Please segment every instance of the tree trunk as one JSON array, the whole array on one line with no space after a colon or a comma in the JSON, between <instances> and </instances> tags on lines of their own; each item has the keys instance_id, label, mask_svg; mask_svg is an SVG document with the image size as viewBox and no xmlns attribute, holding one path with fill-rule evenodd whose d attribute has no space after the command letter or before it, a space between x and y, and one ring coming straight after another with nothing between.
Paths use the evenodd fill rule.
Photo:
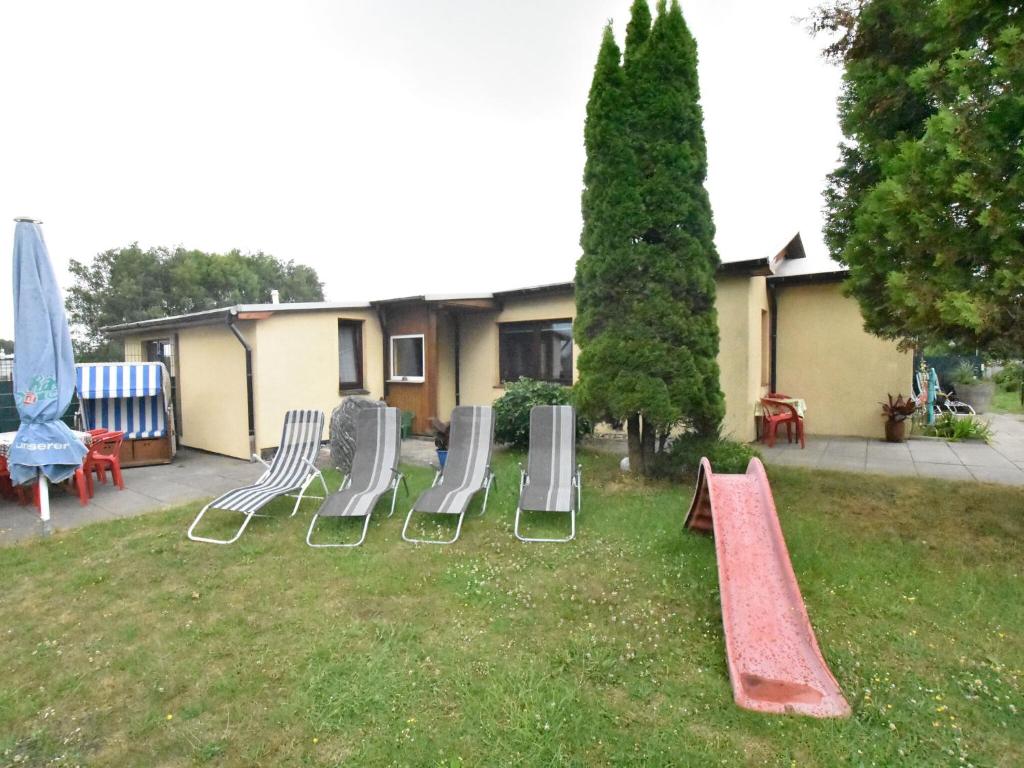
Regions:
<instances>
[{"instance_id":1,"label":"tree trunk","mask_svg":"<svg viewBox=\"0 0 1024 768\"><path fill-rule=\"evenodd\" d=\"M641 447L643 458L643 472L645 476L650 476L654 469L654 462L656 439L656 430L653 425L649 425L644 421L642 430L641 441Z\"/></svg>"},{"instance_id":2,"label":"tree trunk","mask_svg":"<svg viewBox=\"0 0 1024 768\"><path fill-rule=\"evenodd\" d=\"M639 414L631 414L627 420L627 440L630 471L635 474L642 474L644 471L644 463L641 442L641 423Z\"/></svg>"}]
</instances>

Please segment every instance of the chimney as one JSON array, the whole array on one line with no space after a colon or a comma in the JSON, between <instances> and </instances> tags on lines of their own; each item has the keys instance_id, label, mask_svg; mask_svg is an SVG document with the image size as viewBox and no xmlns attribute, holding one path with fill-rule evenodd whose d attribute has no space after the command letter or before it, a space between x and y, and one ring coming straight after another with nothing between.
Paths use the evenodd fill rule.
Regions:
<instances>
[{"instance_id":1,"label":"chimney","mask_svg":"<svg viewBox=\"0 0 1024 768\"><path fill-rule=\"evenodd\" d=\"M271 292L271 304L280 304L280 297L279 290L273 289Z\"/></svg>"}]
</instances>

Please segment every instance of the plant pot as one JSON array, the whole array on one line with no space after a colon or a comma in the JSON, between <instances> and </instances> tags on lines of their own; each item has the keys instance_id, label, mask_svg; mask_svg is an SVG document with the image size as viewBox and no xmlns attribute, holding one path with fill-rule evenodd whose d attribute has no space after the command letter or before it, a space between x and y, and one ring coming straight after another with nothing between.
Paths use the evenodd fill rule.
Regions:
<instances>
[{"instance_id":1,"label":"plant pot","mask_svg":"<svg viewBox=\"0 0 1024 768\"><path fill-rule=\"evenodd\" d=\"M905 441L906 420L888 420L884 422L885 426L885 441L892 443L900 443Z\"/></svg>"},{"instance_id":2,"label":"plant pot","mask_svg":"<svg viewBox=\"0 0 1024 768\"><path fill-rule=\"evenodd\" d=\"M994 393L995 386L993 381L981 380L969 384L961 385L956 387L956 392L959 399L973 406L976 412L981 413L987 412L990 408Z\"/></svg>"},{"instance_id":3,"label":"plant pot","mask_svg":"<svg viewBox=\"0 0 1024 768\"><path fill-rule=\"evenodd\" d=\"M439 465L442 469L445 467L448 451L446 450L436 449Z\"/></svg>"}]
</instances>

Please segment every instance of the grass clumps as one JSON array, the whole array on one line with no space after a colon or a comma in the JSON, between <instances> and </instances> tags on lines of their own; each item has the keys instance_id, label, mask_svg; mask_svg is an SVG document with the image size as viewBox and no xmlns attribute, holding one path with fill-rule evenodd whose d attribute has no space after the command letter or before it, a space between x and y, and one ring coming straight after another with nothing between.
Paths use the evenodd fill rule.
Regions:
<instances>
[{"instance_id":1,"label":"grass clumps","mask_svg":"<svg viewBox=\"0 0 1024 768\"><path fill-rule=\"evenodd\" d=\"M953 441L968 440L978 440L987 441L991 439L992 433L989 423L971 415L961 415L950 413L943 413L936 419L934 424L926 426L924 432L926 436L938 437Z\"/></svg>"}]
</instances>

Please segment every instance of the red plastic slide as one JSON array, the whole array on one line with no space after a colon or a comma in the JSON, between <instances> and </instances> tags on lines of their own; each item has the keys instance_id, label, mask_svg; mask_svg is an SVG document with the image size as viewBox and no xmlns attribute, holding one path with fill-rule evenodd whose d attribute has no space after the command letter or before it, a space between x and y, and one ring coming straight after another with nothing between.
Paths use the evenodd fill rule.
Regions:
<instances>
[{"instance_id":1,"label":"red plastic slide","mask_svg":"<svg viewBox=\"0 0 1024 768\"><path fill-rule=\"evenodd\" d=\"M819 717L846 717L851 710L820 652L792 567L765 471L759 459L751 459L745 475L714 474L706 457L701 461L696 492L685 521L687 528L714 533L728 669L736 703L745 709L775 713L796 713Z\"/></svg>"}]
</instances>

